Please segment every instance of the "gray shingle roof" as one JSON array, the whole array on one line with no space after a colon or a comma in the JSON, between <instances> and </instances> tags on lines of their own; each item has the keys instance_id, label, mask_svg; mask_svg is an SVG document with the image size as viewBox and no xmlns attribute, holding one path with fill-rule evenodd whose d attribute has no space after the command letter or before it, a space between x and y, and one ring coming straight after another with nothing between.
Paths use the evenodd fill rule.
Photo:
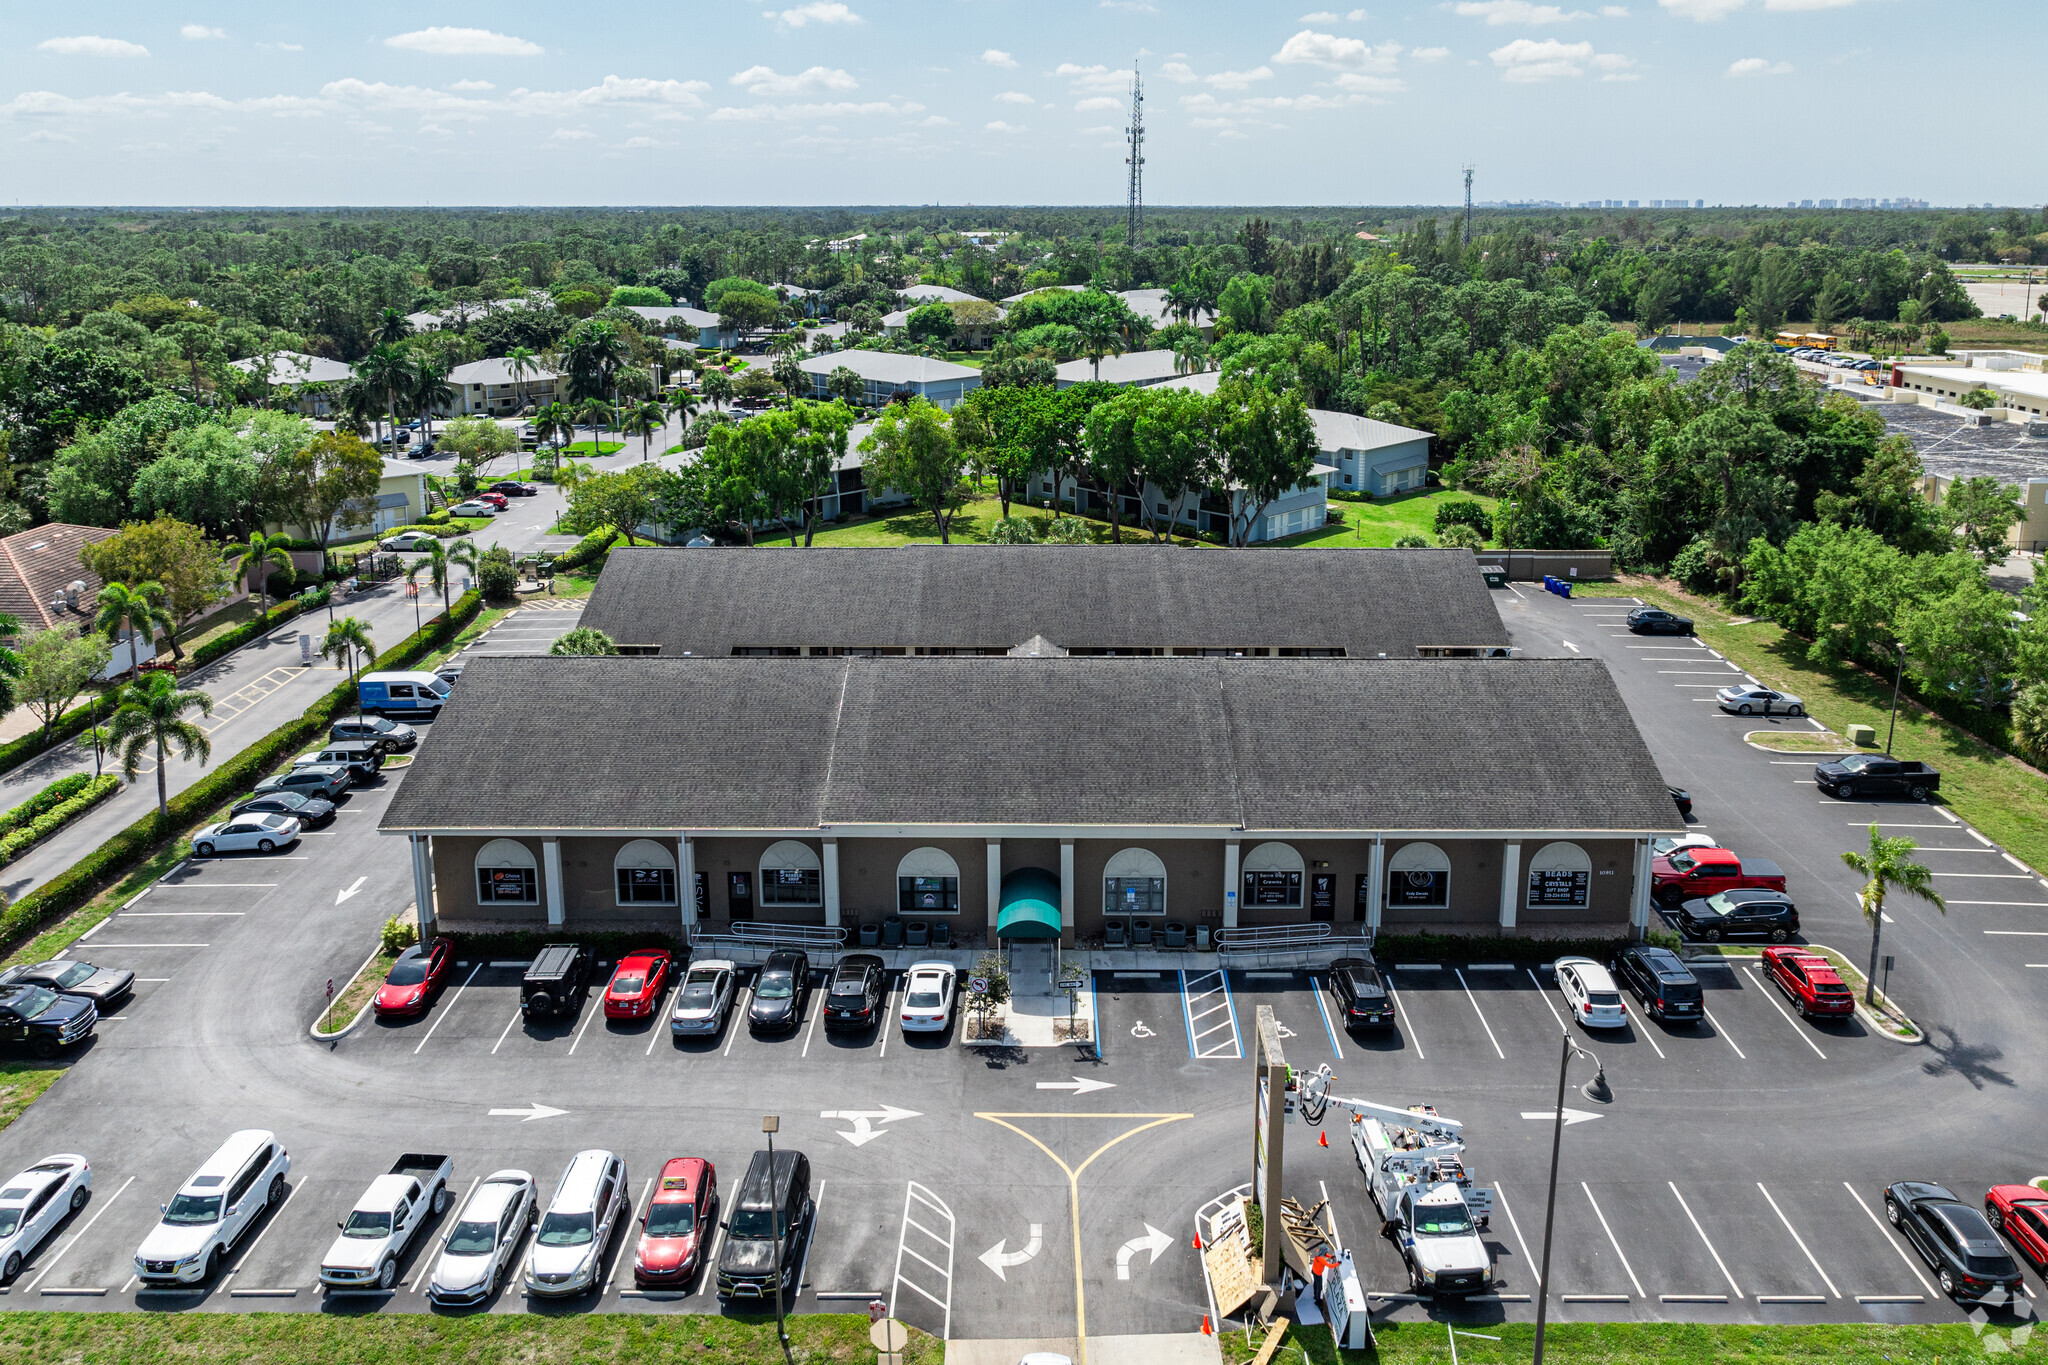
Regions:
<instances>
[{"instance_id":1,"label":"gray shingle roof","mask_svg":"<svg viewBox=\"0 0 2048 1365\"><path fill-rule=\"evenodd\" d=\"M827 375L840 366L851 368L864 379L880 383L933 383L966 378L980 378L978 369L933 358L873 350L849 349L809 357L798 362L798 368L812 375Z\"/></svg>"},{"instance_id":2,"label":"gray shingle roof","mask_svg":"<svg viewBox=\"0 0 2048 1365\"><path fill-rule=\"evenodd\" d=\"M1038 635L1068 648L1341 647L1352 656L1412 657L1417 645L1506 645L1507 634L1469 551L1431 549L1175 549L1137 546L924 546L893 548L624 548L614 551L585 611L584 622L627 644L660 644L663 655L729 656L735 647L843 647L1008 648Z\"/></svg>"},{"instance_id":3,"label":"gray shingle roof","mask_svg":"<svg viewBox=\"0 0 2048 1365\"><path fill-rule=\"evenodd\" d=\"M1254 831L1337 830L1653 832L1679 824L1657 768L1601 660L1269 660L894 658L820 660L496 657L474 659L385 812L381 829L754 829L903 824L1189 826ZM1340 752L1303 738L1306 711L1374 719L1347 731Z\"/></svg>"},{"instance_id":4,"label":"gray shingle roof","mask_svg":"<svg viewBox=\"0 0 2048 1365\"><path fill-rule=\"evenodd\" d=\"M1125 384L1142 384L1175 377L1178 373L1175 354L1170 350L1145 350L1104 357L1100 364L1100 378L1102 382ZM1097 378L1095 365L1087 359L1078 359L1057 365L1055 372L1061 383L1078 383Z\"/></svg>"}]
</instances>

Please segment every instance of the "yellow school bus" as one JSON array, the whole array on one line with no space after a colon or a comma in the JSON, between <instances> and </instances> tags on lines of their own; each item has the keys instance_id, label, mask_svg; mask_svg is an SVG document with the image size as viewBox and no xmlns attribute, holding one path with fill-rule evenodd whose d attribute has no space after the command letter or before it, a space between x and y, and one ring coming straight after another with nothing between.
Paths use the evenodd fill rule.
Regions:
<instances>
[{"instance_id":1,"label":"yellow school bus","mask_svg":"<svg viewBox=\"0 0 2048 1365\"><path fill-rule=\"evenodd\" d=\"M1802 347L1833 352L1838 347L1838 338L1830 334L1814 333L1780 332L1774 338L1775 349L1784 352Z\"/></svg>"}]
</instances>

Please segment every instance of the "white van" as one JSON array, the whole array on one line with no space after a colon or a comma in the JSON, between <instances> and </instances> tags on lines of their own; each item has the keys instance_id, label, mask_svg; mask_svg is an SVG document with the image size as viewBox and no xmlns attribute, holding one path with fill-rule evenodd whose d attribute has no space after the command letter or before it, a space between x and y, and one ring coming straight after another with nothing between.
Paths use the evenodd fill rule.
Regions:
<instances>
[{"instance_id":1,"label":"white van","mask_svg":"<svg viewBox=\"0 0 2048 1365\"><path fill-rule=\"evenodd\" d=\"M432 672L414 671L367 672L359 681L359 705L362 712L403 718L414 717L434 718L445 703L450 685Z\"/></svg>"},{"instance_id":2,"label":"white van","mask_svg":"<svg viewBox=\"0 0 2048 1365\"><path fill-rule=\"evenodd\" d=\"M254 1225L261 1213L282 1203L287 1192L284 1178L290 1165L287 1151L269 1130L244 1130L234 1133L161 1208L162 1220L145 1238L134 1258L134 1274L144 1285L203 1283L213 1278L225 1256Z\"/></svg>"}]
</instances>

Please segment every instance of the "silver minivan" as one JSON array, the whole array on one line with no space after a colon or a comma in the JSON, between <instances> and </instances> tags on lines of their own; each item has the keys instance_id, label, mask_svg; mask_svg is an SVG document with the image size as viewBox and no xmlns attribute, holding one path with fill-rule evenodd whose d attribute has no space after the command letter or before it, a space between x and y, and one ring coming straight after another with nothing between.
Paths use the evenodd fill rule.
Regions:
<instances>
[{"instance_id":1,"label":"silver minivan","mask_svg":"<svg viewBox=\"0 0 2048 1365\"><path fill-rule=\"evenodd\" d=\"M570 1296L600 1289L606 1247L628 1216L627 1172L622 1158L605 1150L585 1150L572 1157L540 1222L528 1255L524 1279L528 1291L537 1296Z\"/></svg>"}]
</instances>

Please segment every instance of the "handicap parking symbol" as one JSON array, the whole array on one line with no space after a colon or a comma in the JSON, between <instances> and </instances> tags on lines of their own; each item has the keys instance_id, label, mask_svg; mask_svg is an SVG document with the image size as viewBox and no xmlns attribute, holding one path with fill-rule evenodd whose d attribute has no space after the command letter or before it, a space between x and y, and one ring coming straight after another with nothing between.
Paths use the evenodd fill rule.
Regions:
<instances>
[{"instance_id":1,"label":"handicap parking symbol","mask_svg":"<svg viewBox=\"0 0 2048 1365\"><path fill-rule=\"evenodd\" d=\"M1156 1032L1142 1021L1135 1022L1131 1030L1131 1035L1135 1038L1147 1038L1156 1036Z\"/></svg>"},{"instance_id":2,"label":"handicap parking symbol","mask_svg":"<svg viewBox=\"0 0 2048 1365\"><path fill-rule=\"evenodd\" d=\"M1277 1036L1282 1039L1291 1038L1299 1036L1285 1024L1276 1020Z\"/></svg>"}]
</instances>

